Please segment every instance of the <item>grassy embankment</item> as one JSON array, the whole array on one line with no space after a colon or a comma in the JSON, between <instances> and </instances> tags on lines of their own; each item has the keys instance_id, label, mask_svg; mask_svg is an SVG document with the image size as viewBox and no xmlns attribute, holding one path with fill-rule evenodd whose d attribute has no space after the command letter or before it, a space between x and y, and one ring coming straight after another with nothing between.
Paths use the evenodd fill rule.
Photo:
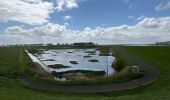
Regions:
<instances>
[{"instance_id":1,"label":"grassy embankment","mask_svg":"<svg viewBox=\"0 0 170 100\"><path fill-rule=\"evenodd\" d=\"M19 48L11 48L7 47L9 48L0 48L0 76L9 78L16 79L20 76L25 75L25 73L29 73L28 70L29 60L26 56L23 50Z\"/></svg>"},{"instance_id":2,"label":"grassy embankment","mask_svg":"<svg viewBox=\"0 0 170 100\"><path fill-rule=\"evenodd\" d=\"M151 64L160 70L161 74L160 78L149 86L142 87L131 90L117 92L105 93L100 94L100 93L89 94L63 93L56 93L41 91L34 90L27 88L26 88L20 84L17 78L21 75L25 73L25 69L27 69L27 61L25 57L21 56L23 53L20 49L16 48L0 48L0 100L52 100L88 100L139 100L169 100L170 98L170 65L169 61L170 57L170 47L121 47L121 49L125 49L126 50L130 53L136 55L140 57L147 62Z\"/></svg>"},{"instance_id":3,"label":"grassy embankment","mask_svg":"<svg viewBox=\"0 0 170 100\"><path fill-rule=\"evenodd\" d=\"M135 73L131 71L133 65L134 67L134 65L130 60L125 58L125 57L120 54L119 50L116 49L116 45L114 48L111 48L111 46L102 46L101 48L100 46L101 54L99 55L103 56L107 56L111 54L108 53L111 52L114 57L115 57L115 61L113 62L112 67L116 70L114 75L111 77L110 78L114 80L114 79L116 80L118 79L122 81L120 82L123 82L131 80L138 78L139 78L145 75L144 71L140 69L138 70L140 70L139 73ZM110 51L111 49L113 51Z\"/></svg>"}]
</instances>

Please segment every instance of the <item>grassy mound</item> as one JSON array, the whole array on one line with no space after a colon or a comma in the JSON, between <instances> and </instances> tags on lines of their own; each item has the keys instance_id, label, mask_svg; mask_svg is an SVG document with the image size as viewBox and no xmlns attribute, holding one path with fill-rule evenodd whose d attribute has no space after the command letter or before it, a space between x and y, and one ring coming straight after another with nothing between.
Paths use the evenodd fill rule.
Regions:
<instances>
[{"instance_id":1,"label":"grassy mound","mask_svg":"<svg viewBox=\"0 0 170 100\"><path fill-rule=\"evenodd\" d=\"M76 61L69 61L69 63L74 64L80 64Z\"/></svg>"},{"instance_id":2,"label":"grassy mound","mask_svg":"<svg viewBox=\"0 0 170 100\"><path fill-rule=\"evenodd\" d=\"M82 56L85 58L89 58L93 56L91 56Z\"/></svg>"},{"instance_id":3,"label":"grassy mound","mask_svg":"<svg viewBox=\"0 0 170 100\"><path fill-rule=\"evenodd\" d=\"M92 60L87 60L90 62L100 62L96 59L90 59Z\"/></svg>"},{"instance_id":4,"label":"grassy mound","mask_svg":"<svg viewBox=\"0 0 170 100\"><path fill-rule=\"evenodd\" d=\"M62 64L55 64L53 65L48 65L49 68L57 69L64 68L69 68L71 66L66 66Z\"/></svg>"}]
</instances>

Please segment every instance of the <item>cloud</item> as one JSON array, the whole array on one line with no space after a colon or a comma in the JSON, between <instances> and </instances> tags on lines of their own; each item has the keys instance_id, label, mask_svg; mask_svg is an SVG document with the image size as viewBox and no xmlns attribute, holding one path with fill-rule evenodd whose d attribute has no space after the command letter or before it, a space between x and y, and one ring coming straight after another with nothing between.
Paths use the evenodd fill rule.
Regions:
<instances>
[{"instance_id":1,"label":"cloud","mask_svg":"<svg viewBox=\"0 0 170 100\"><path fill-rule=\"evenodd\" d=\"M64 24L65 26L69 26L69 23L65 22Z\"/></svg>"},{"instance_id":2,"label":"cloud","mask_svg":"<svg viewBox=\"0 0 170 100\"><path fill-rule=\"evenodd\" d=\"M99 27L95 29L90 29L90 28L83 30L85 31L79 32L79 33L75 39L79 39L77 38L80 37L85 40L86 38L86 41L89 40L101 43L103 42L101 41L102 39L104 43L108 43L112 44L117 43L153 43L157 41L164 41L169 40L170 36L170 32L169 34L170 29L169 27L170 21L170 17L165 17L167 18L146 18L141 21L135 25L134 26L124 25L118 27L114 27L104 28Z\"/></svg>"},{"instance_id":3,"label":"cloud","mask_svg":"<svg viewBox=\"0 0 170 100\"><path fill-rule=\"evenodd\" d=\"M64 25L55 24L49 23L40 27L37 27L29 29L25 29L20 26L16 26L7 28L5 32L4 31L5 36L14 37L13 39L15 39L15 37L23 37L22 39L24 38L25 40L18 40L17 39L18 43L23 43L27 40L40 41L44 43L50 43L48 42L56 43L61 42L59 43L68 42L70 43L75 42L86 42L90 41L99 43L103 44L132 43L153 43L157 41L165 41L170 39L170 17L151 18L145 17L145 18L141 20L136 24L131 26L129 25L123 25L115 27L110 27L106 28L98 27L94 29L88 27L81 31L73 30L68 28Z\"/></svg>"},{"instance_id":4,"label":"cloud","mask_svg":"<svg viewBox=\"0 0 170 100\"><path fill-rule=\"evenodd\" d=\"M163 2L156 6L155 9L156 11L160 11L170 9L170 0L168 1L163 3Z\"/></svg>"},{"instance_id":5,"label":"cloud","mask_svg":"<svg viewBox=\"0 0 170 100\"><path fill-rule=\"evenodd\" d=\"M56 24L48 23L49 24L39 27L37 27L29 29L23 29L22 27L18 26L8 27L5 31L4 33L11 36L15 36L28 37L34 38L43 37L60 37L64 34L69 32L70 31L66 29L66 26L62 25L64 26Z\"/></svg>"},{"instance_id":6,"label":"cloud","mask_svg":"<svg viewBox=\"0 0 170 100\"><path fill-rule=\"evenodd\" d=\"M62 16L62 18L64 21L72 19L72 17L70 16Z\"/></svg>"},{"instance_id":7,"label":"cloud","mask_svg":"<svg viewBox=\"0 0 170 100\"><path fill-rule=\"evenodd\" d=\"M142 15L143 16L140 16L136 19L139 21L144 20L142 19L148 18L146 16Z\"/></svg>"},{"instance_id":8,"label":"cloud","mask_svg":"<svg viewBox=\"0 0 170 100\"><path fill-rule=\"evenodd\" d=\"M51 14L53 10L53 4L49 2L42 0L11 0L10 2L7 0L0 0L0 22L16 21L21 22L26 24L35 25L41 25L48 22L50 12Z\"/></svg>"},{"instance_id":9,"label":"cloud","mask_svg":"<svg viewBox=\"0 0 170 100\"><path fill-rule=\"evenodd\" d=\"M132 19L136 16L128 16L128 19Z\"/></svg>"},{"instance_id":10,"label":"cloud","mask_svg":"<svg viewBox=\"0 0 170 100\"><path fill-rule=\"evenodd\" d=\"M123 3L128 4L130 1L131 0L121 0Z\"/></svg>"},{"instance_id":11,"label":"cloud","mask_svg":"<svg viewBox=\"0 0 170 100\"><path fill-rule=\"evenodd\" d=\"M52 2L52 0L11 0L10 2L6 0L0 0L0 22L16 21L19 22L31 25L42 25L48 23L50 18L49 14L52 13L54 13L55 9L60 12L60 11L64 11L68 9L78 8L78 2L82 1L86 1L84 0L53 0L56 2ZM64 20L72 19L71 18L71 16L63 16ZM55 3L57 4L54 4Z\"/></svg>"},{"instance_id":12,"label":"cloud","mask_svg":"<svg viewBox=\"0 0 170 100\"><path fill-rule=\"evenodd\" d=\"M56 7L57 11L61 12L59 11L65 11L63 10L69 9L78 8L78 1L80 0L56 0L57 7L56 5Z\"/></svg>"},{"instance_id":13,"label":"cloud","mask_svg":"<svg viewBox=\"0 0 170 100\"><path fill-rule=\"evenodd\" d=\"M9 27L5 30L3 35L0 35L0 44L21 44L38 43L61 43L70 42L71 33L72 34L76 34L77 31L74 31L66 28L66 25L62 25L50 23L47 24L39 27L29 28L31 29L25 29L21 26L17 26Z\"/></svg>"},{"instance_id":14,"label":"cloud","mask_svg":"<svg viewBox=\"0 0 170 100\"><path fill-rule=\"evenodd\" d=\"M129 10L133 8L134 8L135 4L134 6L134 1L136 0L111 0L113 1L117 1L122 3L127 6L128 6L128 8Z\"/></svg>"}]
</instances>

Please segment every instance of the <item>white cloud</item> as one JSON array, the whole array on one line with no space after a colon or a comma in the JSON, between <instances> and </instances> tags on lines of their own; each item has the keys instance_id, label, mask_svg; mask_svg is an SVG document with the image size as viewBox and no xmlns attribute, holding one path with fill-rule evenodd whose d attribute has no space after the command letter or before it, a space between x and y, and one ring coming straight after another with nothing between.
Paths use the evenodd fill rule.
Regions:
<instances>
[{"instance_id":1,"label":"white cloud","mask_svg":"<svg viewBox=\"0 0 170 100\"><path fill-rule=\"evenodd\" d=\"M129 19L132 19L136 16L128 16Z\"/></svg>"},{"instance_id":2,"label":"white cloud","mask_svg":"<svg viewBox=\"0 0 170 100\"><path fill-rule=\"evenodd\" d=\"M64 21L72 19L72 17L68 15L69 16L62 16L62 18Z\"/></svg>"},{"instance_id":3,"label":"white cloud","mask_svg":"<svg viewBox=\"0 0 170 100\"><path fill-rule=\"evenodd\" d=\"M12 1L4 0L0 0L0 22L16 21L32 25L41 25L48 22L49 16L49 15L53 10L53 4L49 2L42 0L10 0Z\"/></svg>"},{"instance_id":4,"label":"white cloud","mask_svg":"<svg viewBox=\"0 0 170 100\"><path fill-rule=\"evenodd\" d=\"M58 12L63 11L67 9L78 8L78 1L80 0L56 0L57 7L56 5L57 12L58 11L60 11Z\"/></svg>"},{"instance_id":5,"label":"white cloud","mask_svg":"<svg viewBox=\"0 0 170 100\"><path fill-rule=\"evenodd\" d=\"M129 10L135 7L134 2L136 0L111 0L113 1L117 1L123 3L125 5L127 5Z\"/></svg>"},{"instance_id":6,"label":"white cloud","mask_svg":"<svg viewBox=\"0 0 170 100\"><path fill-rule=\"evenodd\" d=\"M65 22L64 24L65 26L69 26L69 23Z\"/></svg>"},{"instance_id":7,"label":"white cloud","mask_svg":"<svg viewBox=\"0 0 170 100\"><path fill-rule=\"evenodd\" d=\"M170 39L170 17L151 18L145 17L144 19L140 21L136 24L132 26L127 25L123 25L116 27L110 27L106 28L98 27L94 29L88 27L81 31L77 31L69 29L64 25L61 25L49 23L46 25L40 27L36 27L31 29L24 29L20 26L16 26L7 28L5 32L6 36L13 37L23 37L22 39L24 38L25 40L19 40L18 38L17 42L22 43L23 43L28 40L30 41L32 39L33 41L50 42L56 43L58 42L62 43L63 42L85 42L89 41L96 42L104 44L125 43L152 43L158 41L165 41Z\"/></svg>"},{"instance_id":8,"label":"white cloud","mask_svg":"<svg viewBox=\"0 0 170 100\"><path fill-rule=\"evenodd\" d=\"M136 19L139 21L140 21L146 18L147 17L143 15L141 16L140 16Z\"/></svg>"},{"instance_id":9,"label":"white cloud","mask_svg":"<svg viewBox=\"0 0 170 100\"><path fill-rule=\"evenodd\" d=\"M22 27L18 26L9 27L5 30L5 34L12 36L18 36L29 37L33 38L31 37L37 37L35 38L40 37L60 37L64 34L70 31L66 29L66 26L62 25L64 26L56 24L48 23L49 24L39 27L37 27L29 29L23 29Z\"/></svg>"},{"instance_id":10,"label":"white cloud","mask_svg":"<svg viewBox=\"0 0 170 100\"><path fill-rule=\"evenodd\" d=\"M167 2L161 3L155 7L156 12L157 11L160 11L170 9L170 0Z\"/></svg>"}]
</instances>

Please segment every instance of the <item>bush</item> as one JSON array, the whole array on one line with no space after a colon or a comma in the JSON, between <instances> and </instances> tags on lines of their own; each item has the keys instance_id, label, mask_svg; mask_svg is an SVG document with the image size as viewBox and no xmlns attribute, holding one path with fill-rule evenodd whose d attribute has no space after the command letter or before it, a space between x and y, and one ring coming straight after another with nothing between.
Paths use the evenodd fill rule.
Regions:
<instances>
[{"instance_id":1,"label":"bush","mask_svg":"<svg viewBox=\"0 0 170 100\"><path fill-rule=\"evenodd\" d=\"M125 65L124 61L120 58L119 58L115 60L115 63L114 61L112 65L113 67L116 71L121 71L125 66Z\"/></svg>"}]
</instances>

